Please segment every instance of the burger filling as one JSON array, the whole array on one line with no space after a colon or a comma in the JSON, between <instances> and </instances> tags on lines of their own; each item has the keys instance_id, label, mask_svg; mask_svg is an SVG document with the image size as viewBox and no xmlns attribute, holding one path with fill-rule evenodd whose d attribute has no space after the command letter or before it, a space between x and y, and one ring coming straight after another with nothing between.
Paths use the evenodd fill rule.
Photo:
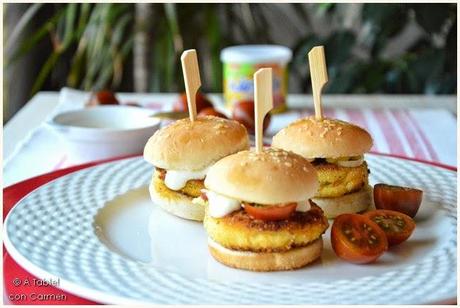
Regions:
<instances>
[{"instance_id":1,"label":"burger filling","mask_svg":"<svg viewBox=\"0 0 460 308\"><path fill-rule=\"evenodd\" d=\"M208 207L208 213L211 217L220 218L238 210L243 209L256 219L269 220L279 220L288 217L293 211L302 212L306 212L311 209L309 201L303 201L290 203L266 205L266 204L251 203L242 201L222 195L212 191L203 189L200 198L202 200L197 202L207 203Z\"/></svg>"},{"instance_id":2,"label":"burger filling","mask_svg":"<svg viewBox=\"0 0 460 308\"><path fill-rule=\"evenodd\" d=\"M206 169L199 171L183 171L167 170L159 168L156 168L156 170L159 174L159 178L168 189L181 193L194 198L199 197L203 188L204 190L204 179L208 170Z\"/></svg>"},{"instance_id":3,"label":"burger filling","mask_svg":"<svg viewBox=\"0 0 460 308\"><path fill-rule=\"evenodd\" d=\"M257 252L280 252L287 251L294 248L306 246L321 237L328 227L328 222L321 209L317 205L312 205L310 210L306 212L300 212L296 211L291 215L289 219L272 221L267 221L255 219L243 209L237 210L223 217L217 218L210 215L205 215L204 222L204 226L210 238L215 242L222 246L233 250Z\"/></svg>"},{"instance_id":4,"label":"burger filling","mask_svg":"<svg viewBox=\"0 0 460 308\"><path fill-rule=\"evenodd\" d=\"M339 197L347 194L356 192L362 189L368 185L368 177L369 173L367 163L364 161L362 155L357 157L325 158L316 158L311 162L317 171L318 179L320 186L315 197L318 198L328 198Z\"/></svg>"}]
</instances>

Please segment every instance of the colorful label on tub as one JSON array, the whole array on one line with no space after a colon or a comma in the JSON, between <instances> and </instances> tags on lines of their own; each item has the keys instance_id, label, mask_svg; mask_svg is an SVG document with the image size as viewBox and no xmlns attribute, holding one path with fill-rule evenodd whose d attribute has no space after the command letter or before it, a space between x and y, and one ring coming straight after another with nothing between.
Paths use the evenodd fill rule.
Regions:
<instances>
[{"instance_id":1,"label":"colorful label on tub","mask_svg":"<svg viewBox=\"0 0 460 308\"><path fill-rule=\"evenodd\" d=\"M231 109L236 102L244 100L253 100L254 96L254 87L253 76L257 69L271 67L272 69L273 85L273 96L274 110L279 111L284 109L287 89L287 75L285 66L277 63L251 64L224 63L224 82L223 86L224 90L224 97L226 104Z\"/></svg>"}]
</instances>

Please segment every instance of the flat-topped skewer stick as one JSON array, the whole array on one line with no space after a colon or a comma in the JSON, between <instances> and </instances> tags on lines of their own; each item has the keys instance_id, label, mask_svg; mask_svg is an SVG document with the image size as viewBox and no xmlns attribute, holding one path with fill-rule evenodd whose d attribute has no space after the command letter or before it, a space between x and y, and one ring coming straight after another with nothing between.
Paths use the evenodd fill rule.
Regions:
<instances>
[{"instance_id":1,"label":"flat-topped skewer stick","mask_svg":"<svg viewBox=\"0 0 460 308\"><path fill-rule=\"evenodd\" d=\"M259 153L263 151L263 122L266 115L273 107L272 84L272 68L262 68L257 71L254 75L254 98L255 132L255 136L256 152Z\"/></svg>"},{"instance_id":2,"label":"flat-topped skewer stick","mask_svg":"<svg viewBox=\"0 0 460 308\"><path fill-rule=\"evenodd\" d=\"M184 79L189 115L191 121L194 122L197 116L196 105L196 95L198 90L201 86L201 82L198 63L196 49L191 49L183 52L181 56L181 60Z\"/></svg>"},{"instance_id":3,"label":"flat-topped skewer stick","mask_svg":"<svg viewBox=\"0 0 460 308\"><path fill-rule=\"evenodd\" d=\"M328 77L326 64L324 50L324 46L316 46L312 48L308 54L309 63L311 80L312 86L313 97L315 109L315 118L319 119L323 118L321 99L321 94L323 86L328 82Z\"/></svg>"}]
</instances>

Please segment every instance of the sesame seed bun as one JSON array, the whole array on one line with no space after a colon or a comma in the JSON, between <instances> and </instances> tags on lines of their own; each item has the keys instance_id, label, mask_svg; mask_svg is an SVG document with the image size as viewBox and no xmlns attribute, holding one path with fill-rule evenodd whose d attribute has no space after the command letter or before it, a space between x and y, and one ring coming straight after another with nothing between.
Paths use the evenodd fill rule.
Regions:
<instances>
[{"instance_id":1,"label":"sesame seed bun","mask_svg":"<svg viewBox=\"0 0 460 308\"><path fill-rule=\"evenodd\" d=\"M284 128L273 137L272 144L273 147L291 151L309 159L316 158L331 158L362 155L370 150L373 144L372 138L368 132L360 127L347 122L335 119L324 118L319 120L314 117L308 117L296 121Z\"/></svg>"},{"instance_id":2,"label":"sesame seed bun","mask_svg":"<svg viewBox=\"0 0 460 308\"><path fill-rule=\"evenodd\" d=\"M255 150L247 150L225 157L212 166L209 170L204 183L206 188L210 190L231 198L253 203L266 204L274 204L304 201L315 195L319 185L316 172L312 165L305 159L300 156L293 153L278 149L267 148L260 153L256 153Z\"/></svg>"},{"instance_id":3,"label":"sesame seed bun","mask_svg":"<svg viewBox=\"0 0 460 308\"><path fill-rule=\"evenodd\" d=\"M249 148L249 140L245 127L238 122L213 116L200 116L192 123L189 118L176 121L169 125L158 130L148 141L144 149L144 159L157 167L169 170L182 170L186 171L201 170L218 160L230 154Z\"/></svg>"},{"instance_id":4,"label":"sesame seed bun","mask_svg":"<svg viewBox=\"0 0 460 308\"><path fill-rule=\"evenodd\" d=\"M211 254L216 260L228 266L236 268L254 271L276 271L297 269L303 267L319 258L321 255L323 244L321 235L318 239L305 246L291 249L287 251L279 252L263 252L265 253L234 250L223 247L208 237L208 247Z\"/></svg>"}]
</instances>

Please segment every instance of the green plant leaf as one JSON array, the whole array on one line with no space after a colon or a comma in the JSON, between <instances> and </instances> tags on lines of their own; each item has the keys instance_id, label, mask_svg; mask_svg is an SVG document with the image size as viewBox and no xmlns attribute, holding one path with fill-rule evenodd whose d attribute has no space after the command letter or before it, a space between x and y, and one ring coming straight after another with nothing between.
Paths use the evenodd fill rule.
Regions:
<instances>
[{"instance_id":1,"label":"green plant leaf","mask_svg":"<svg viewBox=\"0 0 460 308\"><path fill-rule=\"evenodd\" d=\"M371 53L372 57L377 57L387 44L389 39L400 33L407 23L408 17L408 7L402 4L387 4L367 3L363 5L362 16L363 24L369 23L371 29L366 40L371 47Z\"/></svg>"},{"instance_id":2,"label":"green plant leaf","mask_svg":"<svg viewBox=\"0 0 460 308\"><path fill-rule=\"evenodd\" d=\"M70 3L72 4L68 4L66 8L66 12L64 16L65 20L65 24L64 33L62 40L63 50L67 49L71 43L76 33L75 24L76 16L78 8L78 5L75 3Z\"/></svg>"},{"instance_id":3,"label":"green plant leaf","mask_svg":"<svg viewBox=\"0 0 460 308\"><path fill-rule=\"evenodd\" d=\"M445 4L439 3L425 3L423 4L410 4L409 6L414 10L417 23L427 32L430 34L437 33L441 31L442 27L449 18L451 14L449 6Z\"/></svg>"},{"instance_id":4,"label":"green plant leaf","mask_svg":"<svg viewBox=\"0 0 460 308\"><path fill-rule=\"evenodd\" d=\"M47 60L42 67L32 87L31 94L31 96L38 92L42 87L46 79L49 75L59 58L60 54L59 52L55 51L54 51Z\"/></svg>"},{"instance_id":5,"label":"green plant leaf","mask_svg":"<svg viewBox=\"0 0 460 308\"><path fill-rule=\"evenodd\" d=\"M210 45L211 63L211 69L212 73L211 82L212 88L210 89L214 92L220 92L222 88L222 64L220 61L220 54L222 37L221 35L222 29L221 29L217 13L214 7L209 7L206 12L205 18L207 26L205 30L208 43Z\"/></svg>"},{"instance_id":6,"label":"green plant leaf","mask_svg":"<svg viewBox=\"0 0 460 308\"><path fill-rule=\"evenodd\" d=\"M172 41L173 41L175 52L176 54L180 53L183 49L183 40L181 36L179 24L177 16L177 12L176 5L173 3L165 3L164 6L165 14L169 27Z\"/></svg>"},{"instance_id":7,"label":"green plant leaf","mask_svg":"<svg viewBox=\"0 0 460 308\"><path fill-rule=\"evenodd\" d=\"M7 53L8 54L11 48L16 45L16 42L26 27L35 16L39 10L43 5L43 3L36 3L31 5L21 17L15 26L8 39L6 43L6 47Z\"/></svg>"},{"instance_id":8,"label":"green plant leaf","mask_svg":"<svg viewBox=\"0 0 460 308\"><path fill-rule=\"evenodd\" d=\"M8 66L9 65L15 62L20 58L37 46L38 43L55 27L57 22L65 11L61 8L53 17L46 22L35 32L29 37L23 41L17 49L11 56L8 62Z\"/></svg>"}]
</instances>

